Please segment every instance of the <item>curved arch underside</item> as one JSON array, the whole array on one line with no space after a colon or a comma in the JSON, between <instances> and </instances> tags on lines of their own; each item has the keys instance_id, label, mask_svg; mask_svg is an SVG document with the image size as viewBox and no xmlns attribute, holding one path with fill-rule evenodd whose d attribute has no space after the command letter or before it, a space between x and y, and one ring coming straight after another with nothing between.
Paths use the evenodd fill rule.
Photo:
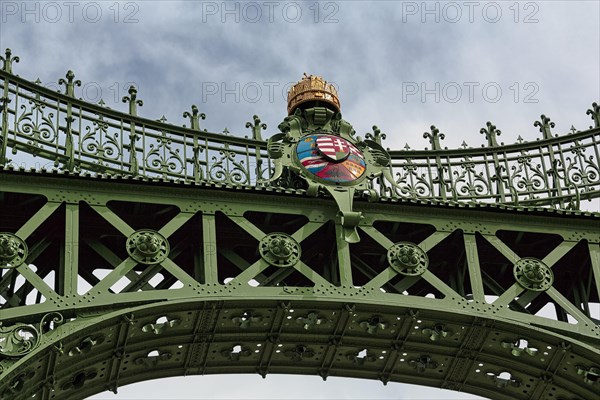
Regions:
<instances>
[{"instance_id":1,"label":"curved arch underside","mask_svg":"<svg viewBox=\"0 0 600 400\"><path fill-rule=\"evenodd\" d=\"M81 329L73 331L57 328L61 349L50 342L33 355L20 361L9 378L23 382L24 386L17 394L5 389L4 398L25 399L37 394L50 399L78 399L135 382L172 376L236 373L258 373L264 376L274 373L350 377L416 384L462 391L494 399L565 398L592 399L596 388L585 382L578 369L597 362L600 355L596 349L576 341L565 342L560 335L511 321L500 321L427 309L325 300L301 300L302 296L290 296L288 300L247 300L175 301L149 306L142 306L101 316L86 315L81 319L88 319ZM519 355L509 347L515 337L528 337L529 348L539 348L536 353L523 352ZM436 326L444 325L444 333L434 338ZM47 376L52 376L52 385L47 384ZM378 320L378 325L372 325L374 315Z\"/></svg>"},{"instance_id":2,"label":"curved arch underside","mask_svg":"<svg viewBox=\"0 0 600 400\"><path fill-rule=\"evenodd\" d=\"M359 224L360 243L346 243L336 220L337 207L328 199L281 192L176 184L4 171L0 176L0 234L4 236L0 285L0 399L77 399L134 382L166 376L223 373L287 373L353 377L424 385L463 391L495 399L592 399L597 394L600 360L597 308L600 264L598 215L532 209L430 205L407 202L370 203L358 200L354 207L366 216Z\"/></svg>"}]
</instances>

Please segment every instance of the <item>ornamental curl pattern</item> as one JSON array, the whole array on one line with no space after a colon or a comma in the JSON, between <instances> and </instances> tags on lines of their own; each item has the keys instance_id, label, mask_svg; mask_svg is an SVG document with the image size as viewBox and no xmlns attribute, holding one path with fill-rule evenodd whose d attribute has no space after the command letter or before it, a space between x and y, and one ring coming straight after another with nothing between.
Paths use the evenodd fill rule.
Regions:
<instances>
[{"instance_id":1,"label":"ornamental curl pattern","mask_svg":"<svg viewBox=\"0 0 600 400\"><path fill-rule=\"evenodd\" d=\"M97 120L90 120L91 123L84 127L85 131L82 135L80 143L80 150L82 157L88 157L101 169L109 165L109 163L119 160L123 153L123 147L119 132L111 131L109 125L105 120L101 114Z\"/></svg>"},{"instance_id":2,"label":"ornamental curl pattern","mask_svg":"<svg viewBox=\"0 0 600 400\"><path fill-rule=\"evenodd\" d=\"M0 358L5 357L13 358L16 357L21 357L31 352L40 345L42 337L49 330L45 327L50 322L55 326L64 322L64 318L59 312L52 312L43 316L38 326L30 325L32 324L17 323L8 326L4 326L0 322Z\"/></svg>"},{"instance_id":3,"label":"ornamental curl pattern","mask_svg":"<svg viewBox=\"0 0 600 400\"><path fill-rule=\"evenodd\" d=\"M256 116L245 126L252 131L252 137L235 137L225 130L220 133L202 129L199 122L207 117L195 106L181 114L191 122L189 127L168 123L164 117L157 121L138 116L138 108L143 106L136 89L131 87L127 99L129 112L120 112L106 107L104 103L92 104L77 98L73 71L67 74L66 90L62 93L44 87L40 81L30 82L13 74L11 62L6 64L0 72L0 149L0 166L34 165L39 168L107 174L117 174L174 180L187 183L211 182L232 185L265 186L280 186L290 189L305 189L291 176L269 180L278 173L261 132L268 127ZM498 143L501 132L489 120L480 132L485 135L486 147L471 148L465 142L462 149L445 149L440 142L447 136L434 126L422 136L431 144L430 149L414 150L407 145L404 149L388 151L391 157L383 175L368 182L368 190L382 197L418 199L450 202L489 203L550 206L567 209L578 209L581 200L600 198L600 108L596 102L586 111L594 125L582 131L572 128L569 133L557 135L552 132L554 124L545 114L533 124L541 133L542 137L528 142L519 137L518 142L513 144ZM381 146L387 135L375 127L374 132L364 136ZM344 130L353 131L352 126L344 126Z\"/></svg>"}]
</instances>

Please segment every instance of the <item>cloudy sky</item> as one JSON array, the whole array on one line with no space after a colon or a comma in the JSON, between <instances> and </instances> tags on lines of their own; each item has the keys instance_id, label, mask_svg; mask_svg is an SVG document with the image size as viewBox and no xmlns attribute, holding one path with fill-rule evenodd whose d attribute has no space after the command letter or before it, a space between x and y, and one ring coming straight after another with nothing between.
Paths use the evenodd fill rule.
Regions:
<instances>
[{"instance_id":1,"label":"cloudy sky","mask_svg":"<svg viewBox=\"0 0 600 400\"><path fill-rule=\"evenodd\" d=\"M585 111L600 98L600 11L599 1L474 1L470 2L354 1L241 2L179 1L69 1L0 1L0 48L10 47L21 59L13 71L30 81L39 78L45 86L58 88L57 82L70 68L83 83L75 95L96 103L102 98L109 107L126 110L121 100L131 82L139 88L138 98L145 101L138 114L155 120L164 115L171 124L184 124L182 113L195 104L208 116L202 127L217 133L226 128L235 136L251 134L244 126L257 113L269 126L266 137L277 132L276 127L286 115L285 91L306 72L321 75L338 86L344 118L352 123L361 137L376 124L387 134L387 147L402 148L407 142L413 149L429 146L421 134L434 124L447 135L443 146L458 147L463 141L476 148L485 142L479 131L489 119L503 132L498 141L512 144L520 134L526 141L542 137L533 124L543 112L556 123L555 133L566 133L572 125L582 131L593 123ZM477 397L394 384L336 379L324 383L317 377L236 377L236 388L229 384L231 377L188 377L180 383L151 382L122 388L119 396L104 393L96 399L135 399L266 398L323 398L464 399Z\"/></svg>"}]
</instances>

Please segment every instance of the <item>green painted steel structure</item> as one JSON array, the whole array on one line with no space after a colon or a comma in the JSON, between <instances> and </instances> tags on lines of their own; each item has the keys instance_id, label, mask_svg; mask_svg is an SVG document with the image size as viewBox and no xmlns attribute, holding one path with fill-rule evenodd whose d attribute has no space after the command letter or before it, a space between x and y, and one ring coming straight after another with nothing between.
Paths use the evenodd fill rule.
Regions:
<instances>
[{"instance_id":1,"label":"green painted steel structure","mask_svg":"<svg viewBox=\"0 0 600 400\"><path fill-rule=\"evenodd\" d=\"M420 384L468 392L495 399L594 399L600 389L600 213L579 211L581 200L600 198L600 108L595 102L588 112L595 126L562 136L551 135L552 122L544 115L535 123L544 137L534 142L500 146L494 137L500 133L491 122L480 131L488 138L486 148L442 149L437 127L424 135L431 142L431 150L384 151L381 143L385 136L376 128L363 142L332 108L313 103L288 116L268 142L261 138L266 127L256 115L247 125L253 137L243 138L203 131L199 123L204 117L194 105L185 115L191 126L180 127L138 117L139 100L134 87L123 100L130 106L127 114L75 99L73 72L60 81L65 93L55 92L12 74L15 58L9 51L2 57L0 115L0 399L77 399L139 381L169 376L222 373L286 373L343 376ZM344 187L314 181L289 154L308 133L339 137L356 146L368 164L364 181ZM9 158L27 159L28 154L48 162L48 166L26 170Z\"/></svg>"}]
</instances>

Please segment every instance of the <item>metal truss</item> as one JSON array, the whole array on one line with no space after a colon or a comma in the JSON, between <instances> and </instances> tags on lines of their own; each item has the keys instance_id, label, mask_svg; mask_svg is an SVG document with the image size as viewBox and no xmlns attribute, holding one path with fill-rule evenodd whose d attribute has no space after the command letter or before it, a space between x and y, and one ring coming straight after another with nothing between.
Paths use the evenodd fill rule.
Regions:
<instances>
[{"instance_id":1,"label":"metal truss","mask_svg":"<svg viewBox=\"0 0 600 400\"><path fill-rule=\"evenodd\" d=\"M286 373L352 377L418 384L468 392L494 399L596 399L600 384L600 213L579 211L581 200L600 198L600 107L595 102L587 112L595 125L560 136L552 135L553 122L544 115L534 124L542 134L541 140L505 145L496 141L500 131L490 122L481 131L488 143L484 148L442 149L443 134L434 126L425 135L432 149L390 151L388 159L382 145L385 135L377 128L367 135L373 160L386 170L365 183L367 190L344 200L351 208L341 210L332 198L288 174L272 182L275 162L261 133L267 128L256 115L247 125L253 137L243 138L201 130L200 121L206 117L194 106L182 115L190 121L186 128L137 116L142 103L134 87L124 99L130 112L123 113L75 98L75 87L81 84L69 70L61 94L13 74L12 66L18 59L7 49L0 72L0 388L0 399L79 399L134 382L170 376L224 373ZM346 240L349 225L361 240ZM351 125L335 120L352 139ZM19 163L39 163L29 170ZM354 220L345 226L340 214Z\"/></svg>"},{"instance_id":2,"label":"metal truss","mask_svg":"<svg viewBox=\"0 0 600 400\"><path fill-rule=\"evenodd\" d=\"M597 395L600 360L598 314L600 279L600 238L597 214L489 206L470 207L402 201L374 203L359 200L355 207L366 215L359 225L362 241L351 245L342 239L341 226L334 223L337 208L326 198L310 199L301 194L269 189L247 189L213 185L196 186L111 178L107 179L5 170L0 176L0 260L4 263L0 280L1 307L0 346L0 398L78 399L136 381L176 375L223 373L287 373L353 377L419 384L469 392L495 399L590 399Z\"/></svg>"}]
</instances>

